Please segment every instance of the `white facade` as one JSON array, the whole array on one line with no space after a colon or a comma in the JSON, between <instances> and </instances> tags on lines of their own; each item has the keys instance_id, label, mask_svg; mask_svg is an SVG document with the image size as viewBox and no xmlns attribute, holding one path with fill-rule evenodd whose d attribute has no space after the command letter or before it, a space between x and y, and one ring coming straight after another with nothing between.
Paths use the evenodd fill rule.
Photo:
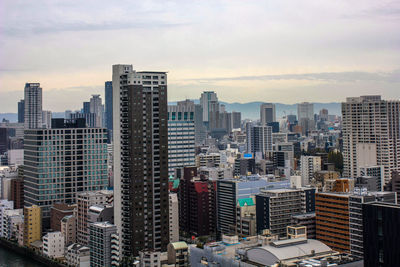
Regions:
<instances>
[{"instance_id":1,"label":"white facade","mask_svg":"<svg viewBox=\"0 0 400 267\"><path fill-rule=\"evenodd\" d=\"M50 111L43 110L42 113L42 122L43 128L51 128L52 112Z\"/></svg>"},{"instance_id":2,"label":"white facade","mask_svg":"<svg viewBox=\"0 0 400 267\"><path fill-rule=\"evenodd\" d=\"M12 209L8 210L4 210L3 217L2 226L3 230L3 234L1 237L8 239L16 239L18 234L17 230L17 225L21 224L24 220L23 213L23 209Z\"/></svg>"},{"instance_id":3,"label":"white facade","mask_svg":"<svg viewBox=\"0 0 400 267\"><path fill-rule=\"evenodd\" d=\"M78 244L71 244L71 245L67 247L65 256L68 266L81 267L89 267L90 265L90 250L88 247Z\"/></svg>"},{"instance_id":4,"label":"white facade","mask_svg":"<svg viewBox=\"0 0 400 267\"><path fill-rule=\"evenodd\" d=\"M0 199L0 237L4 237L6 233L6 229L4 227L4 223L3 225L5 215L5 211L8 210L12 210L14 209L14 205L13 201L9 201L5 199Z\"/></svg>"},{"instance_id":5,"label":"white facade","mask_svg":"<svg viewBox=\"0 0 400 267\"><path fill-rule=\"evenodd\" d=\"M140 252L140 267L160 267L161 265L161 253L159 252L152 252L148 251L150 252Z\"/></svg>"},{"instance_id":6,"label":"white facade","mask_svg":"<svg viewBox=\"0 0 400 267\"><path fill-rule=\"evenodd\" d=\"M55 231L57 232L50 232L43 236L43 254L51 258L59 258L64 257L64 246L65 242L63 234L59 231Z\"/></svg>"},{"instance_id":7,"label":"white facade","mask_svg":"<svg viewBox=\"0 0 400 267\"><path fill-rule=\"evenodd\" d=\"M104 105L102 104L102 100L100 97L100 95L92 95L92 97L90 100L90 113L92 113L96 114L96 120L95 127L103 127L104 125Z\"/></svg>"},{"instance_id":8,"label":"white facade","mask_svg":"<svg viewBox=\"0 0 400 267\"><path fill-rule=\"evenodd\" d=\"M306 102L302 102L297 105L298 113L298 121L301 121L301 119L305 119L314 120L314 107L313 103Z\"/></svg>"},{"instance_id":9,"label":"white facade","mask_svg":"<svg viewBox=\"0 0 400 267\"><path fill-rule=\"evenodd\" d=\"M203 112L203 121L205 122L209 122L210 120L210 112L212 112L212 107L213 103L218 103L218 100L217 95L215 92L211 91L206 91L202 93L200 99L200 105L202 106Z\"/></svg>"},{"instance_id":10,"label":"white facade","mask_svg":"<svg viewBox=\"0 0 400 267\"><path fill-rule=\"evenodd\" d=\"M8 164L16 166L23 165L24 161L24 149L10 149L12 150L8 150Z\"/></svg>"},{"instance_id":11,"label":"white facade","mask_svg":"<svg viewBox=\"0 0 400 267\"><path fill-rule=\"evenodd\" d=\"M112 203L113 199L113 190L101 190L99 191L84 192L77 195L77 200L76 202L78 207L77 216L77 234L76 238L79 243L84 245L88 245L89 239L89 233L88 214L89 208L94 205L104 205Z\"/></svg>"},{"instance_id":12,"label":"white facade","mask_svg":"<svg viewBox=\"0 0 400 267\"><path fill-rule=\"evenodd\" d=\"M24 121L25 129L42 128L42 88L40 87L40 83L26 83L24 93L25 106L24 117Z\"/></svg>"},{"instance_id":13,"label":"white facade","mask_svg":"<svg viewBox=\"0 0 400 267\"><path fill-rule=\"evenodd\" d=\"M314 173L321 170L321 157L317 156L301 156L301 160L300 164L302 181L302 186L305 186L310 184L310 180L314 177Z\"/></svg>"},{"instance_id":14,"label":"white facade","mask_svg":"<svg viewBox=\"0 0 400 267\"><path fill-rule=\"evenodd\" d=\"M370 96L364 96L347 98L346 102L342 103L342 123L343 145L343 156L344 172L343 176L348 177L356 177L359 168L364 166L358 166L357 164L365 160L357 157L366 157L360 151L360 144L366 144L367 148L371 144L376 144L376 165L384 167L384 180L386 184L391 179L391 171L399 171L400 169L400 108L400 100L390 101L382 100L380 96Z\"/></svg>"},{"instance_id":15,"label":"white facade","mask_svg":"<svg viewBox=\"0 0 400 267\"><path fill-rule=\"evenodd\" d=\"M179 207L178 198L176 193L169 193L169 219L170 243L179 241Z\"/></svg>"}]
</instances>

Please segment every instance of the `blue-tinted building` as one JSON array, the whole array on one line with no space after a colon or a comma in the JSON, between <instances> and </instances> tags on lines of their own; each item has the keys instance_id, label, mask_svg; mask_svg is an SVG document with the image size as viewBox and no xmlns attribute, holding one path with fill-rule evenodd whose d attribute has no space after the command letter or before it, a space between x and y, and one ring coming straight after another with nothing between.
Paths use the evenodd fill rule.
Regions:
<instances>
[{"instance_id":1,"label":"blue-tinted building","mask_svg":"<svg viewBox=\"0 0 400 267\"><path fill-rule=\"evenodd\" d=\"M23 99L18 102L18 123L24 123L25 109L25 99L24 101Z\"/></svg>"},{"instance_id":2,"label":"blue-tinted building","mask_svg":"<svg viewBox=\"0 0 400 267\"><path fill-rule=\"evenodd\" d=\"M112 139L113 123L113 112L112 114L113 106L113 99L112 86L112 82L110 81L106 81L105 84L105 124L108 131L109 137L109 144Z\"/></svg>"}]
</instances>

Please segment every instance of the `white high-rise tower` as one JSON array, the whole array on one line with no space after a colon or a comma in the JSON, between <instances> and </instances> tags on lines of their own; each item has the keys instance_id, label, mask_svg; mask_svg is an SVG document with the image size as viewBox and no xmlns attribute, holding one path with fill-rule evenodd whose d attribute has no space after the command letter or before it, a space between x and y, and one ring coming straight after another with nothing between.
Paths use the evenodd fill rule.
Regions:
<instances>
[{"instance_id":1,"label":"white high-rise tower","mask_svg":"<svg viewBox=\"0 0 400 267\"><path fill-rule=\"evenodd\" d=\"M24 106L25 104L24 121L25 129L29 129L42 128L42 88L40 87L40 83L26 83L24 91Z\"/></svg>"}]
</instances>

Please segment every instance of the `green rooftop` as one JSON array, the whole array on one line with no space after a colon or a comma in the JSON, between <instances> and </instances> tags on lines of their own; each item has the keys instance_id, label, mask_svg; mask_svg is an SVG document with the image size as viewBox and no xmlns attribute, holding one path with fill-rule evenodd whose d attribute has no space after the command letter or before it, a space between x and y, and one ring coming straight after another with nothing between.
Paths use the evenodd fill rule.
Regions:
<instances>
[{"instance_id":1,"label":"green rooftop","mask_svg":"<svg viewBox=\"0 0 400 267\"><path fill-rule=\"evenodd\" d=\"M245 198L243 199L239 199L238 201L238 205L239 203L240 207L242 207L246 205L247 206L253 206L255 205L253 199L251 198Z\"/></svg>"}]
</instances>

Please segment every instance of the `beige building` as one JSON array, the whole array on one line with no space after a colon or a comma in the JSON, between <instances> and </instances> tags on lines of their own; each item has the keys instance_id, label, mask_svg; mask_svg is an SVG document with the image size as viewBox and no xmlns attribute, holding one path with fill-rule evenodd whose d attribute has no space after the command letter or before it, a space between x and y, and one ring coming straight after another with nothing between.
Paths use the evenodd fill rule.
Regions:
<instances>
[{"instance_id":1,"label":"beige building","mask_svg":"<svg viewBox=\"0 0 400 267\"><path fill-rule=\"evenodd\" d=\"M88 245L89 239L88 211L90 207L94 205L98 205L103 204L101 205L110 204L113 200L113 191L109 190L103 190L99 191L94 191L84 192L77 195L77 203L78 207L77 218L77 242L84 245Z\"/></svg>"},{"instance_id":2,"label":"beige building","mask_svg":"<svg viewBox=\"0 0 400 267\"><path fill-rule=\"evenodd\" d=\"M61 232L64 238L65 242L65 246L68 246L76 242L76 217L73 215L66 215L61 221Z\"/></svg>"},{"instance_id":3,"label":"beige building","mask_svg":"<svg viewBox=\"0 0 400 267\"><path fill-rule=\"evenodd\" d=\"M42 228L42 222L41 209L38 205L34 205L29 207L24 207L24 245L30 247L32 242L41 240Z\"/></svg>"}]
</instances>

